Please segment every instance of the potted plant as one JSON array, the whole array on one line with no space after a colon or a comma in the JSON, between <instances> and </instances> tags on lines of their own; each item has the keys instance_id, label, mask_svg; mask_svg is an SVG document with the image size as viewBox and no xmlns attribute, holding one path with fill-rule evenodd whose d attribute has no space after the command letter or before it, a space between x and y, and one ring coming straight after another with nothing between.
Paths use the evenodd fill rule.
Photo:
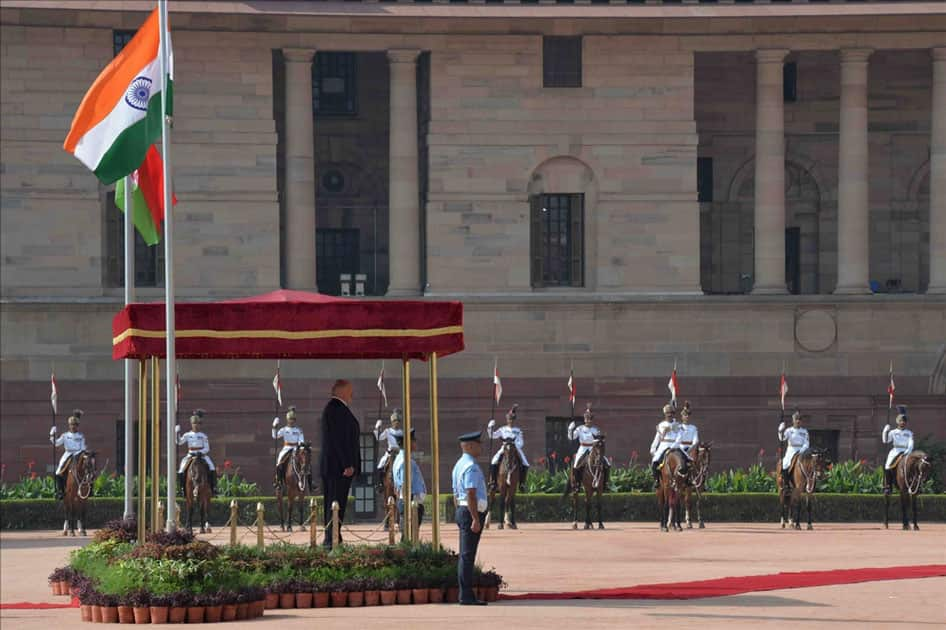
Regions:
<instances>
[{"instance_id":1,"label":"potted plant","mask_svg":"<svg viewBox=\"0 0 946 630\"><path fill-rule=\"evenodd\" d=\"M237 613L237 594L233 592L225 592L220 595L222 605L221 620L225 622L235 620Z\"/></svg>"},{"instance_id":2,"label":"potted plant","mask_svg":"<svg viewBox=\"0 0 946 630\"><path fill-rule=\"evenodd\" d=\"M428 598L429 603L442 603L444 600L444 592L448 581L446 575L446 570L452 570L452 568L440 567L432 572L428 586L429 591Z\"/></svg>"},{"instance_id":3,"label":"potted plant","mask_svg":"<svg viewBox=\"0 0 946 630\"><path fill-rule=\"evenodd\" d=\"M380 592L381 584L379 579L373 576L364 578L364 606L375 606L380 605Z\"/></svg>"},{"instance_id":4,"label":"potted plant","mask_svg":"<svg viewBox=\"0 0 946 630\"><path fill-rule=\"evenodd\" d=\"M406 604L411 604L412 587L413 585L411 579L407 577L399 577L396 582L397 598L396 603L401 605Z\"/></svg>"},{"instance_id":5,"label":"potted plant","mask_svg":"<svg viewBox=\"0 0 946 630\"><path fill-rule=\"evenodd\" d=\"M124 624L130 624L134 623L134 614L131 600L133 594L129 592L117 598L118 618L118 622Z\"/></svg>"},{"instance_id":6,"label":"potted plant","mask_svg":"<svg viewBox=\"0 0 946 630\"><path fill-rule=\"evenodd\" d=\"M204 621L208 623L216 623L220 621L222 616L222 608L220 592L216 592L212 593L208 593L201 596L202 603L205 607Z\"/></svg>"},{"instance_id":7,"label":"potted plant","mask_svg":"<svg viewBox=\"0 0 946 630\"><path fill-rule=\"evenodd\" d=\"M237 601L236 620L245 620L249 618L249 606L251 594L248 590L242 589L238 592L236 600Z\"/></svg>"},{"instance_id":8,"label":"potted plant","mask_svg":"<svg viewBox=\"0 0 946 630\"><path fill-rule=\"evenodd\" d=\"M279 586L274 583L266 587L265 596L265 609L274 609L279 607L280 593Z\"/></svg>"},{"instance_id":9,"label":"potted plant","mask_svg":"<svg viewBox=\"0 0 946 630\"><path fill-rule=\"evenodd\" d=\"M163 624L168 622L171 602L171 598L165 595L151 597L148 604L151 623L156 624Z\"/></svg>"},{"instance_id":10,"label":"potted plant","mask_svg":"<svg viewBox=\"0 0 946 630\"><path fill-rule=\"evenodd\" d=\"M188 603L187 610L187 623L203 623L206 610L205 597L202 595L194 595Z\"/></svg>"},{"instance_id":11,"label":"potted plant","mask_svg":"<svg viewBox=\"0 0 946 630\"><path fill-rule=\"evenodd\" d=\"M138 589L131 592L129 596L129 603L132 607L134 624L147 624L151 622L149 604L151 599L149 593L143 589Z\"/></svg>"},{"instance_id":12,"label":"potted plant","mask_svg":"<svg viewBox=\"0 0 946 630\"><path fill-rule=\"evenodd\" d=\"M295 603L296 581L290 579L277 584L277 588L279 595L279 608L288 609L295 608Z\"/></svg>"},{"instance_id":13,"label":"potted plant","mask_svg":"<svg viewBox=\"0 0 946 630\"><path fill-rule=\"evenodd\" d=\"M391 575L386 575L381 581L380 601L382 605L392 605L397 603L397 579Z\"/></svg>"},{"instance_id":14,"label":"potted plant","mask_svg":"<svg viewBox=\"0 0 946 630\"><path fill-rule=\"evenodd\" d=\"M341 584L337 583L334 590L330 592L331 607L343 607L347 606L348 598L348 592L344 590L340 590Z\"/></svg>"},{"instance_id":15,"label":"potted plant","mask_svg":"<svg viewBox=\"0 0 946 630\"><path fill-rule=\"evenodd\" d=\"M351 578L344 583L343 588L348 594L348 607L360 607L364 605L364 591L365 593L364 580L361 578Z\"/></svg>"},{"instance_id":16,"label":"potted plant","mask_svg":"<svg viewBox=\"0 0 946 630\"><path fill-rule=\"evenodd\" d=\"M78 597L80 605L80 611L82 622L93 622L92 611L96 593L88 580L83 580L79 588Z\"/></svg>"},{"instance_id":17,"label":"potted plant","mask_svg":"<svg viewBox=\"0 0 946 630\"><path fill-rule=\"evenodd\" d=\"M295 597L295 608L311 608L313 598L312 585L306 581L301 579L298 579L293 582L293 589Z\"/></svg>"},{"instance_id":18,"label":"potted plant","mask_svg":"<svg viewBox=\"0 0 946 630\"><path fill-rule=\"evenodd\" d=\"M184 623L187 617L187 608L190 598L188 594L182 591L177 591L170 595L168 623Z\"/></svg>"},{"instance_id":19,"label":"potted plant","mask_svg":"<svg viewBox=\"0 0 946 630\"><path fill-rule=\"evenodd\" d=\"M68 584L66 574L68 567L58 567L48 577L48 581L53 595L59 595L68 594Z\"/></svg>"},{"instance_id":20,"label":"potted plant","mask_svg":"<svg viewBox=\"0 0 946 630\"><path fill-rule=\"evenodd\" d=\"M243 588L248 604L248 618L255 618L263 616L265 608L265 590L259 587L252 586Z\"/></svg>"},{"instance_id":21,"label":"potted plant","mask_svg":"<svg viewBox=\"0 0 946 630\"><path fill-rule=\"evenodd\" d=\"M325 608L329 606L330 600L330 593L327 585L324 580L314 580L312 588L313 597L312 606L316 608Z\"/></svg>"},{"instance_id":22,"label":"potted plant","mask_svg":"<svg viewBox=\"0 0 946 630\"><path fill-rule=\"evenodd\" d=\"M499 574L493 569L483 573L480 578L483 590L484 601L491 602L497 601L499 591L505 584Z\"/></svg>"},{"instance_id":23,"label":"potted plant","mask_svg":"<svg viewBox=\"0 0 946 630\"><path fill-rule=\"evenodd\" d=\"M119 619L118 614L118 603L116 598L112 596L108 596L102 595L102 603L100 604L102 620L102 623L118 623Z\"/></svg>"}]
</instances>

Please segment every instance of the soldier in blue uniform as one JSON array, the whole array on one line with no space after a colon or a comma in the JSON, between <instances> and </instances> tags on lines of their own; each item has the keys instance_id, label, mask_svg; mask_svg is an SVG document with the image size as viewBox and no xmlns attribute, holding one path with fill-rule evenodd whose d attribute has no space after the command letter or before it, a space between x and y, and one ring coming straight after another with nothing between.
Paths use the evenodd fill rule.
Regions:
<instances>
[{"instance_id":1,"label":"soldier in blue uniform","mask_svg":"<svg viewBox=\"0 0 946 630\"><path fill-rule=\"evenodd\" d=\"M452 476L452 484L455 502L457 506L456 519L459 530L459 545L458 578L460 590L459 601L460 605L486 605L486 602L477 599L473 589L473 575L476 553L488 507L486 481L483 473L476 459L481 453L481 432L477 431L459 436L459 441L462 454L453 469Z\"/></svg>"},{"instance_id":2,"label":"soldier in blue uniform","mask_svg":"<svg viewBox=\"0 0 946 630\"><path fill-rule=\"evenodd\" d=\"M395 437L399 451L393 463L392 478L398 496L397 505L398 512L403 516L405 505L404 491L405 463L405 452L403 448L404 437L403 433ZM427 490L419 464L411 457L411 498L417 501L417 526L418 532L425 513L424 501ZM411 440L414 445L415 429L411 428ZM402 528L402 541L407 534L406 528Z\"/></svg>"}]
</instances>

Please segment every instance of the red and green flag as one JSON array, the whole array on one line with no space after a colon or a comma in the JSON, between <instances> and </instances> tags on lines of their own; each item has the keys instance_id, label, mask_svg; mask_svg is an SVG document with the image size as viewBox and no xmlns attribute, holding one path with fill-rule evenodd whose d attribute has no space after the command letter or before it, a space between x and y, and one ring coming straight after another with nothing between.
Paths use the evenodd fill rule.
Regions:
<instances>
[{"instance_id":1,"label":"red and green flag","mask_svg":"<svg viewBox=\"0 0 946 630\"><path fill-rule=\"evenodd\" d=\"M138 169L132 172L129 178L132 184L131 199L133 203L133 223L146 244L155 245L160 241L161 231L161 224L165 216L163 184L163 164L162 159L155 146L151 145L143 162ZM116 183L115 203L127 215L127 202L129 197L125 188L125 178ZM177 203L176 197L172 196L172 205Z\"/></svg>"}]
</instances>

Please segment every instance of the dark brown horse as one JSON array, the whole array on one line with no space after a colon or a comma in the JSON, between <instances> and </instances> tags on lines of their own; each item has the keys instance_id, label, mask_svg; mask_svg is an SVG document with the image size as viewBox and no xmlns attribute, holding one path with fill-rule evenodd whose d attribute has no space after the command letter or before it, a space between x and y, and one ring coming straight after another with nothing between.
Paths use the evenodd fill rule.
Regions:
<instances>
[{"instance_id":1,"label":"dark brown horse","mask_svg":"<svg viewBox=\"0 0 946 630\"><path fill-rule=\"evenodd\" d=\"M393 480L393 464L398 452L399 451L395 450L390 453L384 468L381 472L381 476L380 488L382 495L383 505L389 505L389 501L393 501L396 506L398 499L397 492ZM399 523L399 510L393 510L393 523L385 523L385 531L390 527L396 527Z\"/></svg>"},{"instance_id":2,"label":"dark brown horse","mask_svg":"<svg viewBox=\"0 0 946 630\"><path fill-rule=\"evenodd\" d=\"M496 528L503 529L506 524L511 529L517 529L515 517L515 499L520 480L521 464L514 438L503 439L501 455L496 482L496 490L490 491L489 504L492 505L497 492L500 498L499 504L499 521Z\"/></svg>"},{"instance_id":3,"label":"dark brown horse","mask_svg":"<svg viewBox=\"0 0 946 630\"><path fill-rule=\"evenodd\" d=\"M71 458L65 470L66 480L63 502L65 518L62 536L70 535L75 537L77 528L82 536L86 536L86 530L83 524L86 514L87 500L91 493L93 482L95 478L95 452L82 451Z\"/></svg>"},{"instance_id":4,"label":"dark brown horse","mask_svg":"<svg viewBox=\"0 0 946 630\"><path fill-rule=\"evenodd\" d=\"M816 490L817 479L823 477L830 463L826 450L814 448L804 451L796 456L789 474L791 485L787 488L783 487L782 474L777 474L777 486L779 494L781 510L780 521L782 528L789 526L797 530L801 528L800 522L802 501L804 502L807 513L807 530L813 530L812 519L813 496Z\"/></svg>"},{"instance_id":5,"label":"dark brown horse","mask_svg":"<svg viewBox=\"0 0 946 630\"><path fill-rule=\"evenodd\" d=\"M195 453L189 463L185 472L185 478L186 528L188 532L193 532L192 521L194 504L199 505L200 533L206 533L212 531L208 520L211 495L210 475L215 473L211 472L206 461L201 453Z\"/></svg>"},{"instance_id":6,"label":"dark brown horse","mask_svg":"<svg viewBox=\"0 0 946 630\"><path fill-rule=\"evenodd\" d=\"M304 499L309 489L309 481L311 474L311 443L306 442L300 444L290 453L284 476L276 488L276 495L282 531L292 531L292 516L294 503L299 506L299 531L305 531L304 518ZM283 499L284 495L288 502L288 512L285 511Z\"/></svg>"},{"instance_id":7,"label":"dark brown horse","mask_svg":"<svg viewBox=\"0 0 946 630\"><path fill-rule=\"evenodd\" d=\"M604 529L602 517L602 495L608 485L609 471L605 455L605 437L599 434L596 438L593 446L577 467L569 467L569 478L565 490L564 497L572 496L573 529L578 529L578 495L583 489L585 496L585 524L584 529L593 529L591 517L591 502L593 495L596 499L598 529Z\"/></svg>"},{"instance_id":8,"label":"dark brown horse","mask_svg":"<svg viewBox=\"0 0 946 630\"><path fill-rule=\"evenodd\" d=\"M698 443L693 455L693 459L689 467L686 482L683 491L683 504L687 528L692 528L691 516L692 496L696 493L696 512L699 528L706 528L701 513L702 494L708 475L711 458L712 442Z\"/></svg>"},{"instance_id":9,"label":"dark brown horse","mask_svg":"<svg viewBox=\"0 0 946 630\"><path fill-rule=\"evenodd\" d=\"M682 472L684 465L684 454L677 449L666 451L660 469L660 480L657 491L657 498L660 515L659 520L661 531L682 530L680 525L677 511L680 497L687 482L686 476Z\"/></svg>"},{"instance_id":10,"label":"dark brown horse","mask_svg":"<svg viewBox=\"0 0 946 630\"><path fill-rule=\"evenodd\" d=\"M913 530L919 530L917 519L917 496L922 490L924 483L932 471L932 465L927 454L922 451L915 450L906 456L901 456L895 465L897 473L896 478L900 496L901 513L903 530L909 530L908 507L912 507ZM888 528L889 518L890 494L885 494L885 512L884 527Z\"/></svg>"}]
</instances>

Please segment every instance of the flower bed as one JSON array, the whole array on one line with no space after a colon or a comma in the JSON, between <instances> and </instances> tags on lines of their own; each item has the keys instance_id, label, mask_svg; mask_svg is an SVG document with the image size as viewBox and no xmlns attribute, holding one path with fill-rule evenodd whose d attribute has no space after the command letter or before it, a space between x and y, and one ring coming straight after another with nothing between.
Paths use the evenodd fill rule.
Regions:
<instances>
[{"instance_id":1,"label":"flower bed","mask_svg":"<svg viewBox=\"0 0 946 630\"><path fill-rule=\"evenodd\" d=\"M72 553L69 566L55 571L49 578L56 592L77 595L83 620L112 620L130 623L146 618L152 623L175 622L213 622L262 616L264 608L295 608L437 603L457 600L456 554L427 545L407 546L344 546L330 552L317 548L279 544L262 549L244 546L218 547L182 532L151 535L143 545L135 546L127 540L134 531L135 521L115 521L99 532L91 544ZM494 601L504 583L498 573L477 568L474 581L480 597Z\"/></svg>"}]
</instances>

